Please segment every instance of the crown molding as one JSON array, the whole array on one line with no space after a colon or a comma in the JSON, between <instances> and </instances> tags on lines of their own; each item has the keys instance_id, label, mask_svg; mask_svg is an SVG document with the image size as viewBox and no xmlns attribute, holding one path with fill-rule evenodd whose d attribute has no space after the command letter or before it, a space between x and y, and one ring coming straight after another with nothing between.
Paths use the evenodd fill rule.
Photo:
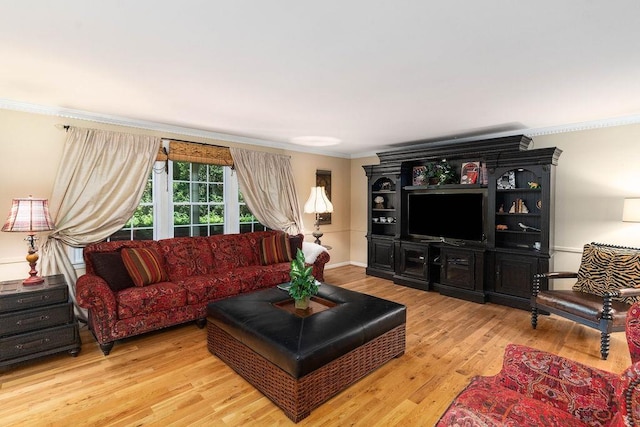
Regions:
<instances>
[{"instance_id":1,"label":"crown molding","mask_svg":"<svg viewBox=\"0 0 640 427\"><path fill-rule=\"evenodd\" d=\"M243 144L248 144L285 150L344 158L350 158L349 154L309 147L279 142L210 131L200 129L150 121L133 119L117 116L59 107L46 106L10 100L0 98L0 109L4 109L71 119L142 129L188 136L199 137Z\"/></svg>"},{"instance_id":2,"label":"crown molding","mask_svg":"<svg viewBox=\"0 0 640 427\"><path fill-rule=\"evenodd\" d=\"M376 152L363 152L351 154L311 147L216 132L150 121L133 119L117 116L59 107L46 106L10 100L0 98L0 109L4 109L87 121L175 134L213 139L241 144L248 144L291 151L351 159L376 156ZM545 127L520 129L482 135L477 135L440 141L444 143L461 142L518 135L522 134L531 138L538 136L589 130L627 125L640 124L640 115L629 115L620 117ZM377 151L379 152L396 150L397 147L386 146L388 147Z\"/></svg>"}]
</instances>

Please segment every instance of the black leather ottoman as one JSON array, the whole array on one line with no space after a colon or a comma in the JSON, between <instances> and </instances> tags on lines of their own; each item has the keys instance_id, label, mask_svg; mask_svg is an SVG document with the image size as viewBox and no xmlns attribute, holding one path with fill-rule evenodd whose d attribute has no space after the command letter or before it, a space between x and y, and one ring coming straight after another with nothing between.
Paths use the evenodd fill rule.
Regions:
<instances>
[{"instance_id":1,"label":"black leather ottoman","mask_svg":"<svg viewBox=\"0 0 640 427\"><path fill-rule=\"evenodd\" d=\"M297 314L283 307L290 298L285 291L273 288L213 302L208 305L208 350L226 363L280 407L295 423L309 415L310 411L331 397L393 358L402 355L405 349L406 308L401 304L322 283L316 300L322 310L307 316Z\"/></svg>"}]
</instances>

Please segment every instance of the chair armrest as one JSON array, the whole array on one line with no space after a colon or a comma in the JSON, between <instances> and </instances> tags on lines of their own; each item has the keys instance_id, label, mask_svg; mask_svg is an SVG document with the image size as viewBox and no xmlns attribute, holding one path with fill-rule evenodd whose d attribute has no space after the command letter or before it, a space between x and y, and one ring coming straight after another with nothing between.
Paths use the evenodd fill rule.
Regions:
<instances>
[{"instance_id":1,"label":"chair armrest","mask_svg":"<svg viewBox=\"0 0 640 427\"><path fill-rule=\"evenodd\" d=\"M544 273L536 274L539 278L553 279L572 278L577 278L577 272L570 272L567 271L563 272L548 272Z\"/></svg>"},{"instance_id":2,"label":"chair armrest","mask_svg":"<svg viewBox=\"0 0 640 427\"><path fill-rule=\"evenodd\" d=\"M536 274L533 276L532 289L532 301L535 301L536 298L541 289L541 281L545 280L547 284L549 280L556 279L577 278L577 272L566 272L549 272Z\"/></svg>"},{"instance_id":3,"label":"chair armrest","mask_svg":"<svg viewBox=\"0 0 640 427\"><path fill-rule=\"evenodd\" d=\"M602 417L605 413L613 417L617 406L616 391L615 385L618 381L618 375L585 365L557 355L525 346L510 343L505 349L502 371L495 376L497 383L530 398L545 402L559 409L569 413L584 422Z\"/></svg>"}]
</instances>

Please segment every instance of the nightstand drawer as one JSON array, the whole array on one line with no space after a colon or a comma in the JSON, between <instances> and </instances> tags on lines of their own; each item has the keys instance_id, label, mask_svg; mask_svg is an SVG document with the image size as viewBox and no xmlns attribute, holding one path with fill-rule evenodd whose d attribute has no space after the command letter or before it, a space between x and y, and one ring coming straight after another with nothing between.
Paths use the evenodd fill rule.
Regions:
<instances>
[{"instance_id":1,"label":"nightstand drawer","mask_svg":"<svg viewBox=\"0 0 640 427\"><path fill-rule=\"evenodd\" d=\"M70 324L55 327L33 332L2 338L0 338L0 362L5 360L16 359L25 356L37 356L39 353L44 354L52 353L68 347L79 347L79 340L77 324L75 322Z\"/></svg>"},{"instance_id":2,"label":"nightstand drawer","mask_svg":"<svg viewBox=\"0 0 640 427\"><path fill-rule=\"evenodd\" d=\"M11 295L3 295L0 299L0 313L3 313L51 305L52 304L63 303L68 301L68 290L66 286L59 286L52 288L48 288L40 290L29 290L29 292L23 292Z\"/></svg>"},{"instance_id":3,"label":"nightstand drawer","mask_svg":"<svg viewBox=\"0 0 640 427\"><path fill-rule=\"evenodd\" d=\"M0 336L4 336L22 333L34 330L43 329L54 326L70 323L74 320L72 304L66 302L61 304L9 313L0 315Z\"/></svg>"}]
</instances>

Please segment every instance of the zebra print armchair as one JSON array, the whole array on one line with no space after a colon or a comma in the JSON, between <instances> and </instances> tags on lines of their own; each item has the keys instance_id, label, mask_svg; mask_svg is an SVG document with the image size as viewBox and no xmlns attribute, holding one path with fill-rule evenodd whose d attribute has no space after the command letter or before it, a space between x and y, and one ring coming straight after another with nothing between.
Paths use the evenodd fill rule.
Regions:
<instances>
[{"instance_id":1,"label":"zebra print armchair","mask_svg":"<svg viewBox=\"0 0 640 427\"><path fill-rule=\"evenodd\" d=\"M537 327L538 315L552 313L598 330L601 334L601 359L607 359L610 345L610 333L624 331L627 312L633 303L640 302L640 249L597 243L591 243L584 246L581 262L578 272L551 272L534 275L531 303L531 322L533 329ZM549 291L549 282L556 279L577 279L571 290L554 289Z\"/></svg>"}]
</instances>

